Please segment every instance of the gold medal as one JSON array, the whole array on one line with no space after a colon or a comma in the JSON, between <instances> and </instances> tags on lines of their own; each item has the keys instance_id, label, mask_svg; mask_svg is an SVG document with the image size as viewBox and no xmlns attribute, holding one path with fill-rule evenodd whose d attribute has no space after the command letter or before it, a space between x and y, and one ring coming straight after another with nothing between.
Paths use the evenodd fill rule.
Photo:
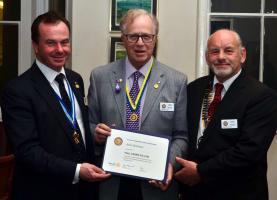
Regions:
<instances>
[{"instance_id":1,"label":"gold medal","mask_svg":"<svg viewBox=\"0 0 277 200\"><path fill-rule=\"evenodd\" d=\"M138 115L136 113L132 113L130 116L130 120L133 121L133 122L138 120Z\"/></svg>"},{"instance_id":2,"label":"gold medal","mask_svg":"<svg viewBox=\"0 0 277 200\"><path fill-rule=\"evenodd\" d=\"M79 144L80 142L80 134L75 131L74 131L73 135L73 139L75 144Z\"/></svg>"}]
</instances>

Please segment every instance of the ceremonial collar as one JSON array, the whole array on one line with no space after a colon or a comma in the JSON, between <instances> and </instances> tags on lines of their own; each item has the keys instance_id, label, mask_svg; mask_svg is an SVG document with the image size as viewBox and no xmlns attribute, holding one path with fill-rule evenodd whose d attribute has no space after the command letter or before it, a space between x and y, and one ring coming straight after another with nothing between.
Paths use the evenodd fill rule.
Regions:
<instances>
[{"instance_id":1,"label":"ceremonial collar","mask_svg":"<svg viewBox=\"0 0 277 200\"><path fill-rule=\"evenodd\" d=\"M125 93L126 91L127 100L130 105L131 109L136 110L140 104L141 99L145 90L147 84L150 77L151 70L153 66L155 61L153 60L155 59L151 59L152 63L151 61L150 67L149 67L144 79L144 80L140 88L140 90L136 98L135 102L133 102L130 96L129 91L128 85L126 81Z\"/></svg>"}]
</instances>

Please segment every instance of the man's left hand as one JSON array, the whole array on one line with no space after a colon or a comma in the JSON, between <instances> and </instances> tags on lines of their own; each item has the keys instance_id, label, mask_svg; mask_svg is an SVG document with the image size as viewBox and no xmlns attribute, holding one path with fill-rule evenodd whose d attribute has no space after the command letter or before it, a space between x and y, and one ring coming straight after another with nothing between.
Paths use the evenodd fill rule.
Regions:
<instances>
[{"instance_id":1,"label":"man's left hand","mask_svg":"<svg viewBox=\"0 0 277 200\"><path fill-rule=\"evenodd\" d=\"M197 163L190 161L177 157L176 158L176 162L180 164L183 168L177 172L175 173L174 177L178 180L184 184L191 186L195 185L200 182L200 177L197 170Z\"/></svg>"}]
</instances>

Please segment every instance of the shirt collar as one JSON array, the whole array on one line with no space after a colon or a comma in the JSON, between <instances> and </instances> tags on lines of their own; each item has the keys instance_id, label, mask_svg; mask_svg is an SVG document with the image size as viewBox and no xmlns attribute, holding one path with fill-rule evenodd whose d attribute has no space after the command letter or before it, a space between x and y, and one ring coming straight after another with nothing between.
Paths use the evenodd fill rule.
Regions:
<instances>
[{"instance_id":1,"label":"shirt collar","mask_svg":"<svg viewBox=\"0 0 277 200\"><path fill-rule=\"evenodd\" d=\"M233 76L222 83L224 87L225 91L227 91L231 85L236 79L240 74L242 70L240 69L238 73L237 73ZM220 82L218 80L216 77L216 76L214 76L213 87L214 89L215 84Z\"/></svg>"},{"instance_id":2,"label":"shirt collar","mask_svg":"<svg viewBox=\"0 0 277 200\"><path fill-rule=\"evenodd\" d=\"M38 67L44 75L51 85L55 79L57 75L61 73L65 75L66 78L66 76L65 71L63 66L60 72L58 72L54 70L42 63L37 59L36 58L36 63Z\"/></svg>"},{"instance_id":3,"label":"shirt collar","mask_svg":"<svg viewBox=\"0 0 277 200\"><path fill-rule=\"evenodd\" d=\"M128 58L127 56L126 58L126 62L125 60L126 66L126 77L129 78L132 76L135 71L137 71L137 70L131 63ZM145 77L151 64L153 60L153 58L152 56L150 60L149 58L149 61L139 69L139 73L140 71L143 75Z\"/></svg>"}]
</instances>

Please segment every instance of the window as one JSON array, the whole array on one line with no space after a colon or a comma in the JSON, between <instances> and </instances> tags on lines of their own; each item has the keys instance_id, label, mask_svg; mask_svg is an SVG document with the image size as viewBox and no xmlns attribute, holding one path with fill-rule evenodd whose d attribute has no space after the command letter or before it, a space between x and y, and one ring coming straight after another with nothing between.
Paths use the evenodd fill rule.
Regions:
<instances>
[{"instance_id":1,"label":"window","mask_svg":"<svg viewBox=\"0 0 277 200\"><path fill-rule=\"evenodd\" d=\"M66 17L66 2L63 0L49 0L49 10L53 10L59 13L64 17Z\"/></svg>"},{"instance_id":2,"label":"window","mask_svg":"<svg viewBox=\"0 0 277 200\"><path fill-rule=\"evenodd\" d=\"M72 2L71 0L31 0L25 1L21 4L22 1L4 0L0 0L0 96L1 98L2 91L6 83L13 78L21 74L28 69L31 65L33 61L34 57L32 54L31 37L31 33L30 28L33 20L36 16L49 10L54 10L58 12L62 15L68 18L72 14L68 12L71 8Z\"/></svg>"},{"instance_id":3,"label":"window","mask_svg":"<svg viewBox=\"0 0 277 200\"><path fill-rule=\"evenodd\" d=\"M12 78L17 76L18 72L18 67L19 45L18 47L19 41L19 29L21 17L20 12L20 5L21 1L0 0L0 95L6 82Z\"/></svg>"},{"instance_id":4,"label":"window","mask_svg":"<svg viewBox=\"0 0 277 200\"><path fill-rule=\"evenodd\" d=\"M203 58L207 38L209 34L221 28L229 28L238 32L242 39L243 43L247 50L247 59L245 65L246 72L250 75L263 82L277 91L277 58L275 50L277 47L277 0L271 0L212 0L208 1L204 0L200 0L199 9L200 15L198 29L203 33L198 35L199 44L198 48L200 49L198 64L198 77L208 73Z\"/></svg>"}]
</instances>

